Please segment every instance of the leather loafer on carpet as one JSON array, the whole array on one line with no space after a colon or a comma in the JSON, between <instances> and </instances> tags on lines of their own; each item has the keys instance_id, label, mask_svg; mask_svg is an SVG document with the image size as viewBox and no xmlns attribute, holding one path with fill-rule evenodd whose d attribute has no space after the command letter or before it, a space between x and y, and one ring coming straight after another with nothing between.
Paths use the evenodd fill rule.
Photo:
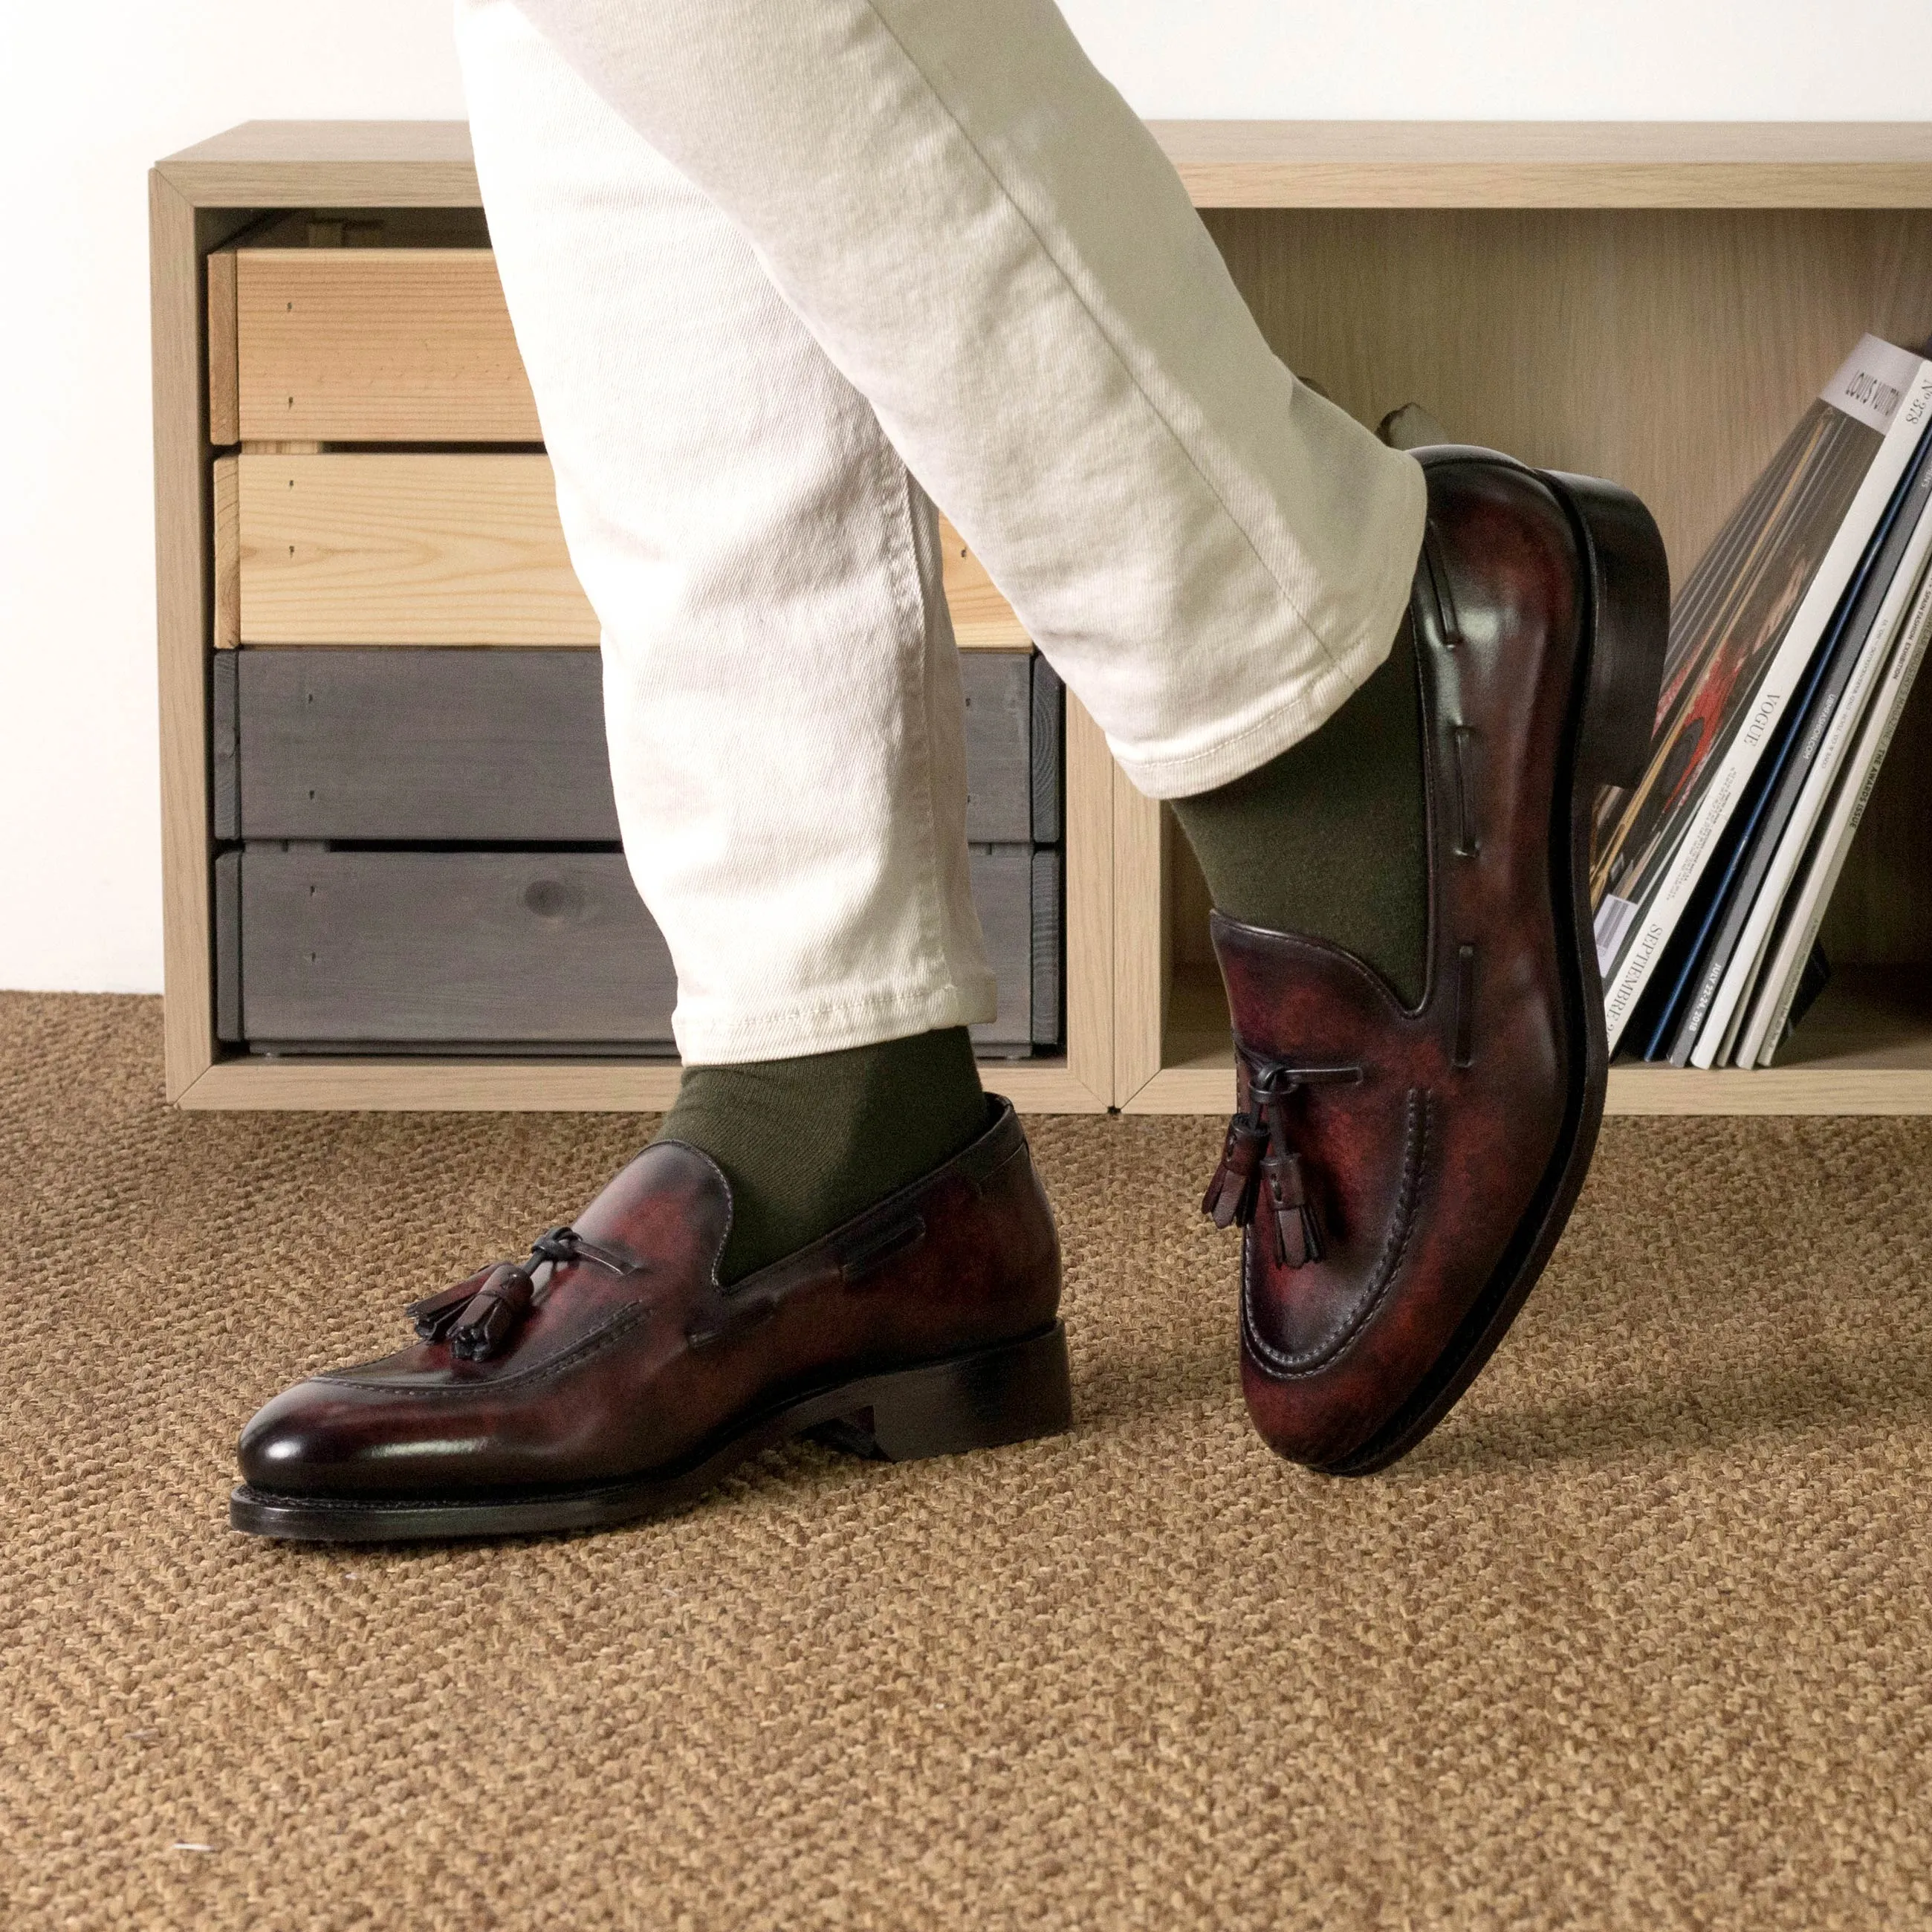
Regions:
<instances>
[{"instance_id":1,"label":"leather loafer on carpet","mask_svg":"<svg viewBox=\"0 0 1932 1932\"><path fill-rule=\"evenodd\" d=\"M1213 919L1235 1035L1239 1106L1203 1207L1220 1225L1243 1225L1240 1324L1244 1392L1259 1432L1283 1455L1334 1474L1365 1474L1402 1455L1438 1422L1489 1358L1549 1258L1587 1171L1603 1109L1608 1055L1587 888L1592 806L1601 784L1635 782L1649 749L1668 622L1668 566L1654 521L1634 496L1600 482L1536 472L1488 452L1447 447L1424 452L1430 517L1412 603L1426 776L1430 925L1427 986L1412 1009L1356 956L1318 938Z\"/></svg>"},{"instance_id":2,"label":"leather loafer on carpet","mask_svg":"<svg viewBox=\"0 0 1932 1932\"><path fill-rule=\"evenodd\" d=\"M987 1130L956 1157L822 1239L724 1288L716 1271L733 1211L729 1183L709 1156L678 1141L656 1142L614 1178L574 1224L541 1237L526 1262L498 1264L411 1307L418 1342L381 1360L311 1377L268 1404L244 1431L230 1520L236 1529L284 1538L352 1542L597 1528L670 1508L700 1495L735 1465L782 1438L808 1431L854 1452L906 1460L1057 1433L1070 1420L1058 1234L1010 1103L991 1100Z\"/></svg>"}]
</instances>

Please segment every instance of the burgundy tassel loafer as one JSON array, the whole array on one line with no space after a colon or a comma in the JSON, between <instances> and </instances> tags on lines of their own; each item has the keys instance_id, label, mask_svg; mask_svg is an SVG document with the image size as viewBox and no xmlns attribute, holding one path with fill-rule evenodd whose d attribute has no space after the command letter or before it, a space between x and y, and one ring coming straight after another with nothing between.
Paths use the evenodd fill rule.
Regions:
<instances>
[{"instance_id":1,"label":"burgundy tassel loafer","mask_svg":"<svg viewBox=\"0 0 1932 1932\"><path fill-rule=\"evenodd\" d=\"M244 1430L230 1516L236 1529L279 1538L356 1542L602 1528L695 1499L736 1464L782 1439L808 1431L857 1454L910 1460L1063 1431L1071 1417L1056 1228L1012 1107L992 1099L986 1131L955 1158L818 1242L724 1288L716 1272L733 1212L729 1183L708 1156L680 1142L652 1143L574 1221L540 1237L526 1261L498 1263L410 1307L418 1341L380 1360L310 1377L268 1404Z\"/></svg>"},{"instance_id":2,"label":"burgundy tassel loafer","mask_svg":"<svg viewBox=\"0 0 1932 1932\"><path fill-rule=\"evenodd\" d=\"M1668 622L1668 566L1654 523L1634 496L1598 481L1536 472L1486 451L1444 448L1424 452L1430 515L1411 608L1422 712L1427 808L1430 932L1426 989L1413 1010L1362 959L1319 938L1213 920L1235 1036L1238 1106L1203 1208L1219 1225L1241 1224L1240 1337L1244 1393L1258 1431L1282 1454L1331 1474L1366 1474L1403 1455L1439 1422L1490 1357L1542 1270L1568 1219L1592 1154L1604 1106L1608 1054L1587 886L1592 806L1600 785L1635 782L1649 750Z\"/></svg>"}]
</instances>

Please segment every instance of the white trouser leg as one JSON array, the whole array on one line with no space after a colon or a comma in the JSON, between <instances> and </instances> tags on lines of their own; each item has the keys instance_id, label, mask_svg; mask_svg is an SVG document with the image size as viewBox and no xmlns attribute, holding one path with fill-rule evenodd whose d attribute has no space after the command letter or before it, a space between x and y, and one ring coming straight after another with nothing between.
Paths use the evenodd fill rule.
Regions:
<instances>
[{"instance_id":1,"label":"white trouser leg","mask_svg":"<svg viewBox=\"0 0 1932 1932\"><path fill-rule=\"evenodd\" d=\"M1173 171L1136 117L1087 61L1050 0L521 0L527 16L629 123L740 227L779 290L976 553L1143 791L1182 796L1235 778L1313 729L1384 658L1406 598L1424 515L1420 470L1293 380L1269 350Z\"/></svg>"},{"instance_id":2,"label":"white trouser leg","mask_svg":"<svg viewBox=\"0 0 1932 1932\"><path fill-rule=\"evenodd\" d=\"M675 1036L687 1062L722 1064L824 1052L993 1017L994 990L968 880L962 698L931 506L859 397L778 296L740 232L604 102L506 0L462 0L458 32L477 158L500 269L556 475L560 508L574 564L603 625L606 718L616 796L631 869L669 945L680 979Z\"/></svg>"},{"instance_id":3,"label":"white trouser leg","mask_svg":"<svg viewBox=\"0 0 1932 1932\"><path fill-rule=\"evenodd\" d=\"M456 0L479 170L504 281L554 461L572 556L604 624L614 775L633 872L670 944L681 980L677 1036L687 1060L723 1061L812 1052L986 1016L992 991L965 885L961 708L927 508L895 449L944 505L1144 791L1183 796L1238 778L1319 725L1384 658L1406 600L1424 510L1420 471L1294 380L1268 350L1169 166L1045 0Z\"/></svg>"}]
</instances>

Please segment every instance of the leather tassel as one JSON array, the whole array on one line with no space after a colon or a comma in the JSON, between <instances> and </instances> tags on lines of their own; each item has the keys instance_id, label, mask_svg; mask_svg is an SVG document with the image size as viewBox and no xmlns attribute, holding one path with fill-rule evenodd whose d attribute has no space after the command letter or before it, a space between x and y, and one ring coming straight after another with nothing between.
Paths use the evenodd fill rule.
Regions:
<instances>
[{"instance_id":1,"label":"leather tassel","mask_svg":"<svg viewBox=\"0 0 1932 1932\"><path fill-rule=\"evenodd\" d=\"M1202 1202L1202 1210L1220 1228L1235 1223L1246 1227L1253 1218L1258 1187L1260 1160L1269 1138L1266 1124L1237 1113L1229 1124L1222 1156Z\"/></svg>"},{"instance_id":2,"label":"leather tassel","mask_svg":"<svg viewBox=\"0 0 1932 1932\"><path fill-rule=\"evenodd\" d=\"M1300 1156L1290 1151L1270 1158L1263 1163L1264 1180L1269 1196L1276 1238L1276 1259L1280 1264L1293 1269L1321 1259L1324 1251L1318 1221L1306 1198Z\"/></svg>"},{"instance_id":3,"label":"leather tassel","mask_svg":"<svg viewBox=\"0 0 1932 1932\"><path fill-rule=\"evenodd\" d=\"M460 1359L478 1362L500 1352L530 1306L534 1288L531 1275L521 1266L506 1263L495 1268L464 1310L449 1337L453 1353Z\"/></svg>"},{"instance_id":4,"label":"leather tassel","mask_svg":"<svg viewBox=\"0 0 1932 1932\"><path fill-rule=\"evenodd\" d=\"M1318 1223L1312 1208L1305 1203L1294 1208L1276 1208L1274 1216L1277 1261L1282 1265L1294 1269L1322 1259L1324 1252Z\"/></svg>"},{"instance_id":5,"label":"leather tassel","mask_svg":"<svg viewBox=\"0 0 1932 1932\"><path fill-rule=\"evenodd\" d=\"M1267 1191L1277 1262L1294 1269L1323 1258L1325 1250L1319 1219L1307 1198L1300 1157L1292 1146L1291 1101L1302 1088L1354 1084L1364 1076L1360 1065L1296 1066L1249 1060L1252 1072L1246 1091L1249 1112L1237 1112L1230 1121L1222 1153L1202 1202L1202 1210L1222 1228L1237 1222L1246 1228L1255 1220L1259 1193Z\"/></svg>"},{"instance_id":6,"label":"leather tassel","mask_svg":"<svg viewBox=\"0 0 1932 1932\"><path fill-rule=\"evenodd\" d=\"M480 1270L454 1286L409 1304L404 1310L419 1340L432 1343L444 1340L457 1324L489 1270Z\"/></svg>"}]
</instances>

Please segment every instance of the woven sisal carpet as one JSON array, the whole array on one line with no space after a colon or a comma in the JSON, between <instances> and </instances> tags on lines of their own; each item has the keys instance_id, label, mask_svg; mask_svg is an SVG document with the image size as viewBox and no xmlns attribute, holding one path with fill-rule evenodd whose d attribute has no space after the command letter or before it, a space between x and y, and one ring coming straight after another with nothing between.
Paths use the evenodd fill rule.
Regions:
<instances>
[{"instance_id":1,"label":"woven sisal carpet","mask_svg":"<svg viewBox=\"0 0 1932 1932\"><path fill-rule=\"evenodd\" d=\"M1078 1426L1060 1442L895 1470L808 1449L778 1454L682 1518L592 1539L336 1554L242 1540L224 1524L231 1438L251 1406L307 1368L390 1346L400 1300L574 1210L640 1139L640 1122L614 1118L177 1115L159 1106L157 1002L0 995L0 1250L8 1264L0 1404L0 1924L23 1928L930 1928L1885 1927L1932 1924L1932 1125L1909 1122L1615 1124L1558 1262L1491 1370L1447 1426L1390 1476L1342 1485L1277 1463L1246 1430L1233 1370L1231 1250L1191 1213L1219 1129L1208 1121L1049 1120L1034 1138L1066 1239Z\"/></svg>"}]
</instances>

